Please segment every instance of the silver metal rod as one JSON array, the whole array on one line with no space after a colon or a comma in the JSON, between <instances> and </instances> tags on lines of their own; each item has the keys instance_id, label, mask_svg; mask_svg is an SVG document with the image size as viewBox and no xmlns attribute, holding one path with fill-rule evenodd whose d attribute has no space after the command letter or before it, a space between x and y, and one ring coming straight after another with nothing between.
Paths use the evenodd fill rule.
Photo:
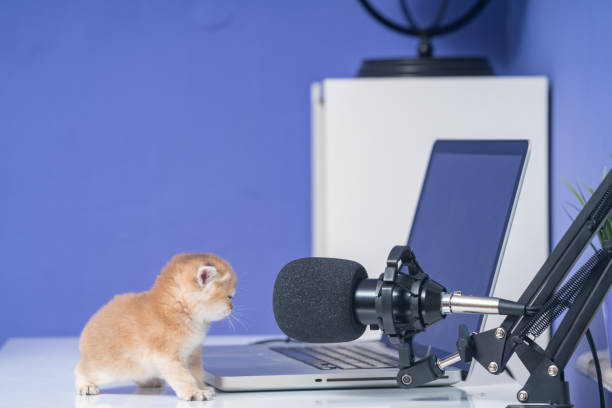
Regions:
<instances>
[{"instance_id":1,"label":"silver metal rod","mask_svg":"<svg viewBox=\"0 0 612 408\"><path fill-rule=\"evenodd\" d=\"M464 296L459 292L455 292L451 294L442 293L441 300L441 312L445 314L454 313L496 314L499 314L499 303L500 299L491 297Z\"/></svg>"},{"instance_id":2,"label":"silver metal rod","mask_svg":"<svg viewBox=\"0 0 612 408\"><path fill-rule=\"evenodd\" d=\"M445 368L461 361L460 353L456 353L448 356L438 360L436 363L438 367L442 370L446 369Z\"/></svg>"}]
</instances>

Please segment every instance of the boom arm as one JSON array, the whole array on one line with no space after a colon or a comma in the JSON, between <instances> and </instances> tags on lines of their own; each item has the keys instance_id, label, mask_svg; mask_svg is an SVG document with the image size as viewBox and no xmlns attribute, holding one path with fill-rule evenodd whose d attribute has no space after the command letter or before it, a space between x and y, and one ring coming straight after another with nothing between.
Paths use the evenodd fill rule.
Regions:
<instances>
[{"instance_id":1,"label":"boom arm","mask_svg":"<svg viewBox=\"0 0 612 408\"><path fill-rule=\"evenodd\" d=\"M612 170L601 183L521 296L518 302L532 308L540 308L540 312L534 316L507 316L499 327L479 333L468 334L465 326L459 329L458 353L439 360L431 358L418 362L404 372L413 379L410 384L399 384L404 387L409 388L423 384L439 377L445 367L459 360L469 362L473 358L492 374L497 375L503 372L510 358L515 352L530 373L529 379L517 394L517 399L523 403L538 403L558 407L571 407L567 382L564 378L564 369L612 284L612 242L608 242L556 293L563 282L595 235L600 230L612 213ZM538 346L534 340L539 331L551 323L567 307L567 312L545 350Z\"/></svg>"}]
</instances>

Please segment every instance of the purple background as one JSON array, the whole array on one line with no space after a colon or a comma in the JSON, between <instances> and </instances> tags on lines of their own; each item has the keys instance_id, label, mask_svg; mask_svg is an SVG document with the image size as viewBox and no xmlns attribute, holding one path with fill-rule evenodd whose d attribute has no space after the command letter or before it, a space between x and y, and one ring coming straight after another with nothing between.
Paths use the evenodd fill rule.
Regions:
<instances>
[{"instance_id":1,"label":"purple background","mask_svg":"<svg viewBox=\"0 0 612 408\"><path fill-rule=\"evenodd\" d=\"M137 0L78 1L8 0L0 3L0 257L0 340L12 336L77 335L89 316L115 293L146 290L170 255L180 251L213 251L229 259L239 275L238 315L244 322L235 333L278 333L271 312L271 288L275 274L289 260L310 254L309 84L324 77L352 77L363 57L412 55L416 41L391 32L371 20L355 1ZM549 76L552 88L551 143L552 239L555 244L570 223L561 206L572 197L560 181L564 177L596 185L604 166L612 163L610 64L612 60L610 17L612 4L601 0L584 5L580 2L494 0L471 26L434 42L438 54L488 54L498 74ZM574 402L578 407L591 405L596 397L594 383L568 369ZM596 343L603 349L606 341L600 315L593 322ZM417 8L418 17L429 22L436 7ZM213 325L212 333L232 333L231 328L224 322ZM450 16L463 9L465 2L451 2ZM400 19L395 2L384 10Z\"/></svg>"}]
</instances>

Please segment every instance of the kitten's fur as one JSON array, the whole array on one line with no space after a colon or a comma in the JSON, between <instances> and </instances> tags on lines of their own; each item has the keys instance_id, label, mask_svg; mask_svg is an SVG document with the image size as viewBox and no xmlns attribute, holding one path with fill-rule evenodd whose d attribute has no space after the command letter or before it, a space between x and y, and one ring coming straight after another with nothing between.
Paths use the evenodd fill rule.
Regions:
<instances>
[{"instance_id":1,"label":"kitten's fur","mask_svg":"<svg viewBox=\"0 0 612 408\"><path fill-rule=\"evenodd\" d=\"M99 394L98 386L114 382L133 381L143 387L160 387L164 378L180 398L186 400L206 400L212 398L214 392L212 388L204 385L201 355L201 344L212 321L223 319L229 315L233 307L231 298L235 293L236 277L230 265L222 259L212 254L181 254L174 257L163 269L150 291L118 295L91 317L80 337L80 349L82 358L75 369L77 394Z\"/></svg>"}]
</instances>

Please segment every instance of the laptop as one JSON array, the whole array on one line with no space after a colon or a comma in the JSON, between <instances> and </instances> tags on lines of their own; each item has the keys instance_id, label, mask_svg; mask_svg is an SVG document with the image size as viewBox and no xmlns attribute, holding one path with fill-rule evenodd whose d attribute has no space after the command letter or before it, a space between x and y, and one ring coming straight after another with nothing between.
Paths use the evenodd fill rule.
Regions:
<instances>
[{"instance_id":1,"label":"laptop","mask_svg":"<svg viewBox=\"0 0 612 408\"><path fill-rule=\"evenodd\" d=\"M408 240L423 270L450 291L459 290L477 296L490 296L499 270L529 155L529 142L525 140L438 140L433 146ZM397 352L383 334L379 340L329 344L311 344L277 340L242 346L204 346L203 352L204 379L209 384L224 391L383 387L395 387L399 362ZM478 315L449 315L446 319L433 325L415 337L415 350L417 359L432 353L442 357L456 352L457 327L463 323L472 331L483 330L483 317ZM460 381L469 375L470 365L460 363L446 369L444 377L430 385L449 385ZM381 274L384 269L386 259L381 259Z\"/></svg>"}]
</instances>

